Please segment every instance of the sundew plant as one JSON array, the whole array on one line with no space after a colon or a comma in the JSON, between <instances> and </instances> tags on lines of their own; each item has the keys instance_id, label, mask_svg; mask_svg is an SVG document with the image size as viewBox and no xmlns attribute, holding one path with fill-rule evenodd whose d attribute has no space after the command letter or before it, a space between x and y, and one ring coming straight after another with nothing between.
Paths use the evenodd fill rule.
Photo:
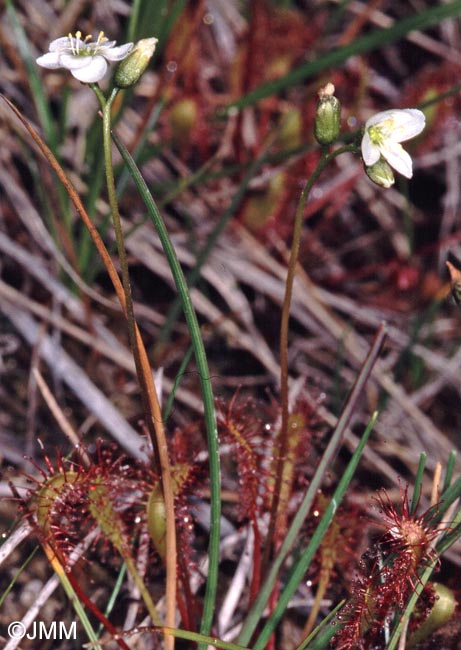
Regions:
<instances>
[{"instance_id":1,"label":"sundew plant","mask_svg":"<svg viewBox=\"0 0 461 650\"><path fill-rule=\"evenodd\" d=\"M59 2L5 0L0 19L1 152L0 181L0 412L1 512L0 635L3 648L73 648L276 650L393 650L461 647L460 598L461 475L457 455L461 425L461 201L460 180L461 2L379 3L206 0Z\"/></svg>"}]
</instances>

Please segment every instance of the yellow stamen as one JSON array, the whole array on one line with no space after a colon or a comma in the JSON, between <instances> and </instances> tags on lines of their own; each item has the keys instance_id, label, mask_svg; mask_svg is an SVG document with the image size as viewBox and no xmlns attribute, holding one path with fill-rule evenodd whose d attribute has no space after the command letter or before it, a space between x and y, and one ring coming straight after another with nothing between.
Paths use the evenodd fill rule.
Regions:
<instances>
[{"instance_id":1,"label":"yellow stamen","mask_svg":"<svg viewBox=\"0 0 461 650\"><path fill-rule=\"evenodd\" d=\"M74 56L76 53L76 52L74 44L74 39L73 34L69 32L68 37L69 40L72 53Z\"/></svg>"},{"instance_id":2,"label":"yellow stamen","mask_svg":"<svg viewBox=\"0 0 461 650\"><path fill-rule=\"evenodd\" d=\"M75 35L76 39L76 53L78 56L79 52L79 48L82 34L81 31L77 31Z\"/></svg>"},{"instance_id":3,"label":"yellow stamen","mask_svg":"<svg viewBox=\"0 0 461 650\"><path fill-rule=\"evenodd\" d=\"M100 31L99 34L97 42L98 45L102 44L107 41L108 41L108 39L105 35L103 31Z\"/></svg>"}]
</instances>

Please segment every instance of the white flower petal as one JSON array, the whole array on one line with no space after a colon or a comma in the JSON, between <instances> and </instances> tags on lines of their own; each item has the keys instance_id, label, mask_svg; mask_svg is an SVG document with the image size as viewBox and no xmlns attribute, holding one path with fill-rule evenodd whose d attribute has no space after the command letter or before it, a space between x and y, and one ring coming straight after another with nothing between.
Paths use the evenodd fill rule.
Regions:
<instances>
[{"instance_id":1,"label":"white flower petal","mask_svg":"<svg viewBox=\"0 0 461 650\"><path fill-rule=\"evenodd\" d=\"M104 76L107 70L108 65L103 56L93 56L91 60L90 64L85 67L74 70L71 70L73 76L83 83L95 83L101 80Z\"/></svg>"},{"instance_id":2,"label":"white flower petal","mask_svg":"<svg viewBox=\"0 0 461 650\"><path fill-rule=\"evenodd\" d=\"M49 52L41 56L36 59L36 63L40 66L50 69L56 69L62 67L59 58L59 54L55 52Z\"/></svg>"},{"instance_id":3,"label":"white flower petal","mask_svg":"<svg viewBox=\"0 0 461 650\"><path fill-rule=\"evenodd\" d=\"M365 131L361 144L362 157L366 165L370 166L374 164L379 160L380 154L379 148L374 144L373 144L367 131Z\"/></svg>"},{"instance_id":4,"label":"white flower petal","mask_svg":"<svg viewBox=\"0 0 461 650\"><path fill-rule=\"evenodd\" d=\"M102 42L99 46L98 44L98 48L113 48L117 42L114 40L110 41L108 41Z\"/></svg>"},{"instance_id":5,"label":"white flower petal","mask_svg":"<svg viewBox=\"0 0 461 650\"><path fill-rule=\"evenodd\" d=\"M405 141L418 135L425 128L425 117L423 113L417 109L405 109L403 110L397 111L393 119L393 128L391 136L395 141L400 142Z\"/></svg>"},{"instance_id":6,"label":"white flower petal","mask_svg":"<svg viewBox=\"0 0 461 650\"><path fill-rule=\"evenodd\" d=\"M122 60L133 50L133 43L128 43L115 48L116 41L107 41L101 31L97 41L83 40L79 31L75 36L67 36L56 39L50 43L48 53L38 58L37 63L42 66L54 69L61 67L70 70L74 77L85 83L94 83L102 79L108 69L107 61L113 62Z\"/></svg>"},{"instance_id":7,"label":"white flower petal","mask_svg":"<svg viewBox=\"0 0 461 650\"><path fill-rule=\"evenodd\" d=\"M362 154L365 164L369 166L374 163L377 149L384 160L398 172L407 178L411 178L413 174L411 157L399 143L414 137L424 129L425 123L425 116L419 109L394 109L378 113L367 120L365 127L365 132L362 142Z\"/></svg>"},{"instance_id":8,"label":"white flower petal","mask_svg":"<svg viewBox=\"0 0 461 650\"><path fill-rule=\"evenodd\" d=\"M68 53L59 55L61 66L72 71L78 69L84 68L90 65L95 57L91 56L76 56Z\"/></svg>"},{"instance_id":9,"label":"white flower petal","mask_svg":"<svg viewBox=\"0 0 461 650\"><path fill-rule=\"evenodd\" d=\"M425 123L425 118L424 113L417 109L392 109L390 110L378 113L367 120L365 127L367 129L371 126L377 126L382 129L384 134L398 142L401 142L416 136L424 129Z\"/></svg>"},{"instance_id":10,"label":"white flower petal","mask_svg":"<svg viewBox=\"0 0 461 650\"><path fill-rule=\"evenodd\" d=\"M407 178L411 178L413 174L412 167L412 160L410 156L399 143L388 139L380 148L382 155L391 166L398 172Z\"/></svg>"},{"instance_id":11,"label":"white flower petal","mask_svg":"<svg viewBox=\"0 0 461 650\"><path fill-rule=\"evenodd\" d=\"M71 42L68 36L64 37L61 37L52 41L49 46L49 51L51 52L62 51L67 49L71 52Z\"/></svg>"},{"instance_id":12,"label":"white flower petal","mask_svg":"<svg viewBox=\"0 0 461 650\"><path fill-rule=\"evenodd\" d=\"M110 61L119 61L125 58L130 52L133 48L133 43L128 43L117 47L113 47L107 50L101 51L100 54Z\"/></svg>"},{"instance_id":13,"label":"white flower petal","mask_svg":"<svg viewBox=\"0 0 461 650\"><path fill-rule=\"evenodd\" d=\"M376 125L388 119L393 117L396 109L393 109L381 112L380 112L370 117L366 122L365 127L366 131L368 127Z\"/></svg>"}]
</instances>

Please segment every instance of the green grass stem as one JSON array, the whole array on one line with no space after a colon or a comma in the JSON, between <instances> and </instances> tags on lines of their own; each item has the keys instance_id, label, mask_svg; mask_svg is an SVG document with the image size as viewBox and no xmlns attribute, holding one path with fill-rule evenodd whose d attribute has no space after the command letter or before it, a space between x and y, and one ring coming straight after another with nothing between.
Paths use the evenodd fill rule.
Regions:
<instances>
[{"instance_id":1,"label":"green grass stem","mask_svg":"<svg viewBox=\"0 0 461 650\"><path fill-rule=\"evenodd\" d=\"M186 277L187 283L189 287L195 286L200 277L202 268L215 246L219 238L232 218L236 213L246 193L249 184L256 174L266 161L268 152L267 148L265 153L259 158L252 162L245 174L229 205L223 213L221 217L211 232L205 245L197 256L194 267ZM172 304L167 314L165 323L159 335L159 341L165 341L169 339L171 332L178 317L182 305L179 296Z\"/></svg>"},{"instance_id":2,"label":"green grass stem","mask_svg":"<svg viewBox=\"0 0 461 650\"><path fill-rule=\"evenodd\" d=\"M210 374L202 337L196 314L190 296L186 280L164 222L153 198L140 172L128 151L113 133L113 139L123 159L129 170L148 211L150 217L158 234L166 256L180 297L183 310L190 334L199 375L205 415L209 460L211 505L208 577L207 581L201 628L201 633L208 634L211 628L217 591L219 560L221 504L220 469L219 448L216 417Z\"/></svg>"},{"instance_id":3,"label":"green grass stem","mask_svg":"<svg viewBox=\"0 0 461 650\"><path fill-rule=\"evenodd\" d=\"M415 478L412 497L411 501L410 514L413 515L417 509L419 502L421 493L421 489L426 464L427 454L424 452L420 454L420 458L417 471Z\"/></svg>"},{"instance_id":4,"label":"green grass stem","mask_svg":"<svg viewBox=\"0 0 461 650\"><path fill-rule=\"evenodd\" d=\"M375 412L365 430L355 451L342 476L334 493L331 498L325 511L308 545L294 566L289 579L278 600L274 609L253 646L253 650L264 650L271 636L286 610L290 600L295 593L326 533L343 498L349 484L353 477L366 444L379 414Z\"/></svg>"},{"instance_id":5,"label":"green grass stem","mask_svg":"<svg viewBox=\"0 0 461 650\"><path fill-rule=\"evenodd\" d=\"M336 455L352 414L362 391L377 359L386 335L385 327L381 326L359 374L334 431L304 498L290 527L283 543L271 567L267 577L243 625L238 642L244 645L249 642L262 616L279 574L280 569L289 552L299 536L300 531L305 519L309 512L321 484Z\"/></svg>"},{"instance_id":6,"label":"green grass stem","mask_svg":"<svg viewBox=\"0 0 461 650\"><path fill-rule=\"evenodd\" d=\"M281 78L261 85L251 92L229 104L227 108L234 107L241 108L252 105L264 98L277 93L306 80L330 68L339 66L351 57L369 52L404 38L409 33L417 30L422 31L438 24L445 19L458 15L461 10L461 0L456 0L445 4L436 6L401 20L388 28L375 30L369 34L356 39L347 45L322 54L320 58L307 62Z\"/></svg>"}]
</instances>

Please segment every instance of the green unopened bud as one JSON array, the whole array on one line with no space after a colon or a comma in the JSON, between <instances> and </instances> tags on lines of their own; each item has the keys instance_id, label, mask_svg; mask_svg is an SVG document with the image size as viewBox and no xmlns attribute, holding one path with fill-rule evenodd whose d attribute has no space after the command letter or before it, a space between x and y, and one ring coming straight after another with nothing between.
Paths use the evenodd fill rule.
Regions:
<instances>
[{"instance_id":1,"label":"green unopened bud","mask_svg":"<svg viewBox=\"0 0 461 650\"><path fill-rule=\"evenodd\" d=\"M328 145L333 143L336 139L340 131L341 111L341 105L339 101L334 95L335 89L333 83L327 83L319 92L319 101L317 107L314 130L315 137L318 143L322 145Z\"/></svg>"},{"instance_id":2,"label":"green unopened bud","mask_svg":"<svg viewBox=\"0 0 461 650\"><path fill-rule=\"evenodd\" d=\"M114 82L116 87L124 89L132 86L136 84L146 69L154 53L158 39L154 38L147 38L139 41L129 55L120 62L115 73Z\"/></svg>"},{"instance_id":3,"label":"green unopened bud","mask_svg":"<svg viewBox=\"0 0 461 650\"><path fill-rule=\"evenodd\" d=\"M393 172L390 166L385 159L381 157L374 165L370 166L365 166L365 170L369 178L376 184L382 187L386 188L390 188L394 184L395 180Z\"/></svg>"}]
</instances>

